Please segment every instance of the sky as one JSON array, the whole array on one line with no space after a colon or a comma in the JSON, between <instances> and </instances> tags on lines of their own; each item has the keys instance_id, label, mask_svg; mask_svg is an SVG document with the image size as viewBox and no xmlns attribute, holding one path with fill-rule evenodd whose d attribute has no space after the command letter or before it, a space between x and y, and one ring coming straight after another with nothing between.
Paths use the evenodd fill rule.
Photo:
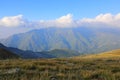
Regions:
<instances>
[{"instance_id":1,"label":"sky","mask_svg":"<svg viewBox=\"0 0 120 80\"><path fill-rule=\"evenodd\" d=\"M24 15L24 17L30 20L48 20L55 19L59 17L64 15L69 14L69 13L74 15L74 19L77 19L87 17L92 18L102 13L105 14L103 13L108 13L115 14L119 13L120 9L120 4L119 6L120 0L0 0L0 18L4 17L5 16L10 16L21 15L19 14Z\"/></svg>"},{"instance_id":2,"label":"sky","mask_svg":"<svg viewBox=\"0 0 120 80\"><path fill-rule=\"evenodd\" d=\"M120 24L120 0L0 0L0 39L2 38L6 38L14 34L16 34L26 32L35 29L45 28L50 27L59 27L63 28L70 27L79 27L83 26L96 27L106 26L113 27L120 27L119 22Z\"/></svg>"}]
</instances>

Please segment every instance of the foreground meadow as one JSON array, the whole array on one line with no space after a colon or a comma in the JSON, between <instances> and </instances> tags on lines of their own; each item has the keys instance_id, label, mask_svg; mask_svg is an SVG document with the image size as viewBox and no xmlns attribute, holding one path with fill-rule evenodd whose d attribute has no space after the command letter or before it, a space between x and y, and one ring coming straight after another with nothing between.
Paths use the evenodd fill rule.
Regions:
<instances>
[{"instance_id":1,"label":"foreground meadow","mask_svg":"<svg viewBox=\"0 0 120 80\"><path fill-rule=\"evenodd\" d=\"M28 60L19 59L9 60L1 60L0 63L0 80L120 80L120 57L113 57L109 58L78 58L60 59L46 59Z\"/></svg>"}]
</instances>

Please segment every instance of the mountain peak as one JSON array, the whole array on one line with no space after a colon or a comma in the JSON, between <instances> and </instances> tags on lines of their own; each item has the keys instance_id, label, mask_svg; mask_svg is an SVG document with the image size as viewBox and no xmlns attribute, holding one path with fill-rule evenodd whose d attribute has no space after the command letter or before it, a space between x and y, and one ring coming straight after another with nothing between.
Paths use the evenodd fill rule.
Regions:
<instances>
[{"instance_id":1,"label":"mountain peak","mask_svg":"<svg viewBox=\"0 0 120 80\"><path fill-rule=\"evenodd\" d=\"M120 36L120 30L118 29L106 28L100 27L102 28L98 28L82 27L78 27L76 28L46 28L37 30L33 30L22 34L19 34L15 35L3 40L2 43L6 45L6 46L13 47L24 50L30 50L36 52L47 51L57 49L64 49L73 50L77 51L81 53L97 53L111 50L115 49L120 48L120 39L119 34Z\"/></svg>"}]
</instances>

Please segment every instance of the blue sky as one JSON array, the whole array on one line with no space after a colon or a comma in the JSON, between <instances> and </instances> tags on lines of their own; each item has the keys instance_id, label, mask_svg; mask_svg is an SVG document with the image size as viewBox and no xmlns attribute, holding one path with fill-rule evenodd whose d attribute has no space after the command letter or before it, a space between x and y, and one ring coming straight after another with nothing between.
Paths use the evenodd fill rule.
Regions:
<instances>
[{"instance_id":1,"label":"blue sky","mask_svg":"<svg viewBox=\"0 0 120 80\"><path fill-rule=\"evenodd\" d=\"M0 0L0 38L5 38L11 36L11 35L26 32L35 29L45 28L52 27L60 27L64 28L69 27L85 27L83 26L92 27L99 27L103 26L112 27L117 28L115 27L120 27L119 22L120 24L120 0Z\"/></svg>"},{"instance_id":2,"label":"blue sky","mask_svg":"<svg viewBox=\"0 0 120 80\"><path fill-rule=\"evenodd\" d=\"M26 18L30 20L41 20L39 19L48 20L55 19L61 16L65 15L69 13L73 15L74 15L74 19L78 19L86 17L91 18L92 18L102 13L107 13L116 14L120 12L120 0L0 0L0 18L4 17L5 16L13 16L21 14Z\"/></svg>"}]
</instances>

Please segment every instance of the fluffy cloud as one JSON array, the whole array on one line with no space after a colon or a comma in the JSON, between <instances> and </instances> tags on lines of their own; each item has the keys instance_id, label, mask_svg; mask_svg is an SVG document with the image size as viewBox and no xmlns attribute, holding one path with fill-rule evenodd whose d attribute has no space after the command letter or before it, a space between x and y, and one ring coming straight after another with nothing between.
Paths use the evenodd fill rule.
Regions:
<instances>
[{"instance_id":1,"label":"fluffy cloud","mask_svg":"<svg viewBox=\"0 0 120 80\"><path fill-rule=\"evenodd\" d=\"M54 20L49 20L45 21L43 20L35 21L31 21L24 19L22 15L13 16L9 17L5 17L1 19L0 20L0 27L16 27L27 26L35 28L39 28L54 27L70 27L75 25L73 19L72 20L72 15L71 14L67 14L67 15L61 17Z\"/></svg>"},{"instance_id":2,"label":"fluffy cloud","mask_svg":"<svg viewBox=\"0 0 120 80\"><path fill-rule=\"evenodd\" d=\"M54 20L48 20L44 21L44 20L35 21L31 21L24 19L22 15L13 16L9 17L5 17L1 19L0 20L0 38L5 38L14 34L26 32L34 29L44 28L51 27L58 27L62 28L73 27L94 27L92 28L97 27L112 27L117 28L115 27L120 27L120 13L115 15L113 15L109 13L105 14L101 14L97 16L94 18L85 18L78 20L73 20L73 16L71 14L67 14L67 15L61 17Z\"/></svg>"},{"instance_id":3,"label":"fluffy cloud","mask_svg":"<svg viewBox=\"0 0 120 80\"><path fill-rule=\"evenodd\" d=\"M75 23L73 19L71 14L67 14L66 16L63 16L54 20L50 20L46 21L42 20L38 22L40 23L37 23L41 26L48 27L63 27L61 28L67 27L71 27L75 26Z\"/></svg>"},{"instance_id":4,"label":"fluffy cloud","mask_svg":"<svg viewBox=\"0 0 120 80\"><path fill-rule=\"evenodd\" d=\"M115 15L113 15L109 13L105 14L101 14L92 19L88 18L85 18L78 21L79 25L85 25L90 26L94 26L99 27L97 26L105 25L111 27L120 27L119 22L120 24L120 13Z\"/></svg>"},{"instance_id":5,"label":"fluffy cloud","mask_svg":"<svg viewBox=\"0 0 120 80\"><path fill-rule=\"evenodd\" d=\"M68 27L74 27L87 26L91 26L89 27L93 26L97 27L104 26L114 27L112 26L116 27L120 27L119 22L120 24L120 13L115 15L113 15L109 13L105 14L101 14L97 16L94 18L85 18L78 20L73 20L73 18L71 14L67 14L67 15L61 17L54 20L48 20L44 21L44 20L35 21L31 21L24 19L22 15L15 16L9 17L5 17L1 19L0 20L0 27L16 27L27 26L27 27L35 29L38 28L54 27L59 27L63 28Z\"/></svg>"},{"instance_id":6,"label":"fluffy cloud","mask_svg":"<svg viewBox=\"0 0 120 80\"><path fill-rule=\"evenodd\" d=\"M15 27L20 26L25 24L25 20L24 20L22 15L17 15L19 16L6 17L2 18L0 21L0 26L7 27Z\"/></svg>"},{"instance_id":7,"label":"fluffy cloud","mask_svg":"<svg viewBox=\"0 0 120 80\"><path fill-rule=\"evenodd\" d=\"M72 15L70 14L65 15L67 16L63 16L55 20L59 23L68 23L68 24L72 22Z\"/></svg>"}]
</instances>

